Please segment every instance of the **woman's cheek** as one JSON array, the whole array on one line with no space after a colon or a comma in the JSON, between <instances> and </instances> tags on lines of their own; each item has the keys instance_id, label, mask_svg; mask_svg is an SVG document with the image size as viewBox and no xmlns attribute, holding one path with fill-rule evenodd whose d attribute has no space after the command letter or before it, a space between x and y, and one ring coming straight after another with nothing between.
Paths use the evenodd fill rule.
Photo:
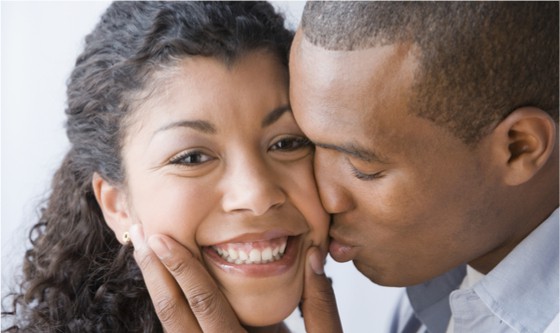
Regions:
<instances>
[{"instance_id":1,"label":"woman's cheek","mask_svg":"<svg viewBox=\"0 0 560 333\"><path fill-rule=\"evenodd\" d=\"M302 194L299 199L300 210L304 215L310 228L312 244L320 247L326 251L327 246L328 232L330 216L325 210L319 198L312 172L308 167L307 173L307 177L301 181L302 187Z\"/></svg>"},{"instance_id":2,"label":"woman's cheek","mask_svg":"<svg viewBox=\"0 0 560 333\"><path fill-rule=\"evenodd\" d=\"M315 227L314 225L314 231L315 229L313 240L313 244L318 246L326 253L328 246L328 240L329 220L330 218L328 214L325 213L323 218L319 221Z\"/></svg>"},{"instance_id":3,"label":"woman's cheek","mask_svg":"<svg viewBox=\"0 0 560 333\"><path fill-rule=\"evenodd\" d=\"M329 226L330 216L324 209L318 198L317 193L310 193L306 198L313 198L314 196L318 199L314 200L308 200L309 207L307 209L307 214L306 218L309 224L310 229L311 229L313 245L321 246L325 250L328 237L328 230Z\"/></svg>"},{"instance_id":4,"label":"woman's cheek","mask_svg":"<svg viewBox=\"0 0 560 333\"><path fill-rule=\"evenodd\" d=\"M145 214L139 214L138 220L143 226L146 239L155 234L168 236L176 241L189 250L194 255L199 258L201 258L201 252L195 240L195 235L198 222L194 220L192 216L189 218L183 218L180 216L185 216L189 217L189 214L183 215L176 214L180 211L171 209L160 204L161 211L145 211ZM170 212L174 212L174 214L167 214Z\"/></svg>"}]
</instances>

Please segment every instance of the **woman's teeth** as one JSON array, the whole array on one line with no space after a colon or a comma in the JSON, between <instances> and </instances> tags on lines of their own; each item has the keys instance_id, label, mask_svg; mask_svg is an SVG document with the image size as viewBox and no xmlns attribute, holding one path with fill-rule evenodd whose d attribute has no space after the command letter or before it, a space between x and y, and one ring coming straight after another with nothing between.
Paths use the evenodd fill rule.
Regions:
<instances>
[{"instance_id":1,"label":"woman's teeth","mask_svg":"<svg viewBox=\"0 0 560 333\"><path fill-rule=\"evenodd\" d=\"M262 241L250 243L233 243L217 245L212 247L223 259L231 263L238 264L263 264L273 262L281 259L285 252L288 236L267 241Z\"/></svg>"}]
</instances>

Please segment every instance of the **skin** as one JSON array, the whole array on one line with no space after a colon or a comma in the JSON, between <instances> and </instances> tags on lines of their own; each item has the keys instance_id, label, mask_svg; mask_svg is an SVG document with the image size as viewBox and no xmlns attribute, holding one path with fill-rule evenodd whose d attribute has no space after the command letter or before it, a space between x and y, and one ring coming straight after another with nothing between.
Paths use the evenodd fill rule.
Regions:
<instances>
[{"instance_id":1,"label":"skin","mask_svg":"<svg viewBox=\"0 0 560 333\"><path fill-rule=\"evenodd\" d=\"M295 117L305 134L316 143L315 170L321 198L326 209L332 214L330 254L338 261L353 260L357 268L374 282L387 285L410 285L426 281L466 261L479 272L488 273L525 237L558 207L558 124L545 111L530 106L517 109L490 129L490 133L476 145L468 146L444 129L411 113L409 101L413 95L417 50L411 44L396 44L349 52L328 51L307 43L298 30L291 50L290 67L290 95ZM142 270L176 282L188 300L188 304L179 297L170 297L176 308L165 312L165 325L170 333L174 327L188 327L194 331L200 326L204 332L243 331L222 294L205 277L207 273L188 251L169 238L167 243L178 249L171 255L154 259L152 250L158 253L157 247L145 245L133 239L140 246L136 256ZM321 248L311 247L307 253L302 307L307 332L342 332L332 288L323 271L325 253ZM177 294L177 285L167 282L147 281L149 288L163 290L153 293L153 298L165 303L165 294ZM190 299L202 294L206 296L202 305Z\"/></svg>"},{"instance_id":2,"label":"skin","mask_svg":"<svg viewBox=\"0 0 560 333\"><path fill-rule=\"evenodd\" d=\"M279 323L295 309L302 295L306 251L312 244L326 250L328 218L319 200L312 169L312 148L295 122L289 107L287 72L274 57L264 52L254 52L241 57L230 68L213 58L194 57L181 60L178 66L157 76L158 86L148 99L141 103L131 119L123 149L123 157L126 174L126 185L120 188L98 180L97 187L107 221L118 237L133 224L141 224L143 230L134 232L135 247L142 248L141 240L156 234L167 235L167 239L153 238L150 244L160 254L173 246L165 243L174 240L189 250L206 268L242 323L247 326L266 326ZM269 237L270 232L299 236L300 242L295 245L295 263L280 274L261 276L249 276L230 267L225 269L215 260L209 246L230 242L249 242ZM151 293L157 290L144 269L144 275Z\"/></svg>"},{"instance_id":3,"label":"skin","mask_svg":"<svg viewBox=\"0 0 560 333\"><path fill-rule=\"evenodd\" d=\"M335 260L342 262L352 260L359 271L375 283L393 286L405 286L417 284L439 275L464 262L485 274L491 269L558 206L558 197L549 185L538 186L549 193L550 198L537 194L546 204L520 200L523 191L536 192L534 188L510 186L517 162L526 156L516 150L516 144L508 133L513 127L525 123L511 119L520 113L537 114L552 134L546 138L545 159L557 151L554 142L555 123L540 110L520 110L500 124L495 124L493 132L475 146L466 145L447 130L410 112L410 102L413 98L418 50L411 44L393 44L352 51L329 51L308 42L299 31L296 35L290 60L291 98L295 117L303 131L317 146L315 156L315 170L322 201L328 212L332 214L330 253ZM545 171L550 180L554 179L548 162ZM528 207L540 207L536 213Z\"/></svg>"}]
</instances>

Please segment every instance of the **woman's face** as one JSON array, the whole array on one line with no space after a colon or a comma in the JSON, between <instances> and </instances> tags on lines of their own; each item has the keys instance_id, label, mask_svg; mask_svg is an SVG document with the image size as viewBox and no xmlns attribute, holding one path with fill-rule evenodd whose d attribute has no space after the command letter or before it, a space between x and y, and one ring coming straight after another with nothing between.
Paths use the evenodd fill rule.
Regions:
<instances>
[{"instance_id":1,"label":"woman's face","mask_svg":"<svg viewBox=\"0 0 560 333\"><path fill-rule=\"evenodd\" d=\"M313 244L325 248L328 223L328 217L319 201L312 169L313 150L294 120L289 104L287 71L267 52L253 52L239 59L229 67L216 59L205 57L193 57L182 60L176 68L157 75L155 88L135 111L128 128L123 150L128 211L134 222L143 224L146 236L157 233L168 235L180 242L199 257L214 277L242 322L254 326L270 325L281 321L293 311L301 298L306 250Z\"/></svg>"}]
</instances>

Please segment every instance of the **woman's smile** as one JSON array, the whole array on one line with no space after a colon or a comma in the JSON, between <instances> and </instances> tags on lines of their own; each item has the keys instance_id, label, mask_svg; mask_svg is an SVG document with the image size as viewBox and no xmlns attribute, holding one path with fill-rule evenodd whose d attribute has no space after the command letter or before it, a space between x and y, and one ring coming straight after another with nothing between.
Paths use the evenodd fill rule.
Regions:
<instances>
[{"instance_id":1,"label":"woman's smile","mask_svg":"<svg viewBox=\"0 0 560 333\"><path fill-rule=\"evenodd\" d=\"M236 243L229 243L212 246L212 249L228 262L238 265L243 264L264 264L280 260L283 256L287 245L288 236L268 240L264 240L252 242Z\"/></svg>"},{"instance_id":2,"label":"woman's smile","mask_svg":"<svg viewBox=\"0 0 560 333\"><path fill-rule=\"evenodd\" d=\"M229 274L234 274L243 275L249 277L268 277L282 274L289 270L293 267L301 251L301 235L297 236L288 236L267 240L242 243L228 243L217 246L205 247L203 253L208 262Z\"/></svg>"}]
</instances>

